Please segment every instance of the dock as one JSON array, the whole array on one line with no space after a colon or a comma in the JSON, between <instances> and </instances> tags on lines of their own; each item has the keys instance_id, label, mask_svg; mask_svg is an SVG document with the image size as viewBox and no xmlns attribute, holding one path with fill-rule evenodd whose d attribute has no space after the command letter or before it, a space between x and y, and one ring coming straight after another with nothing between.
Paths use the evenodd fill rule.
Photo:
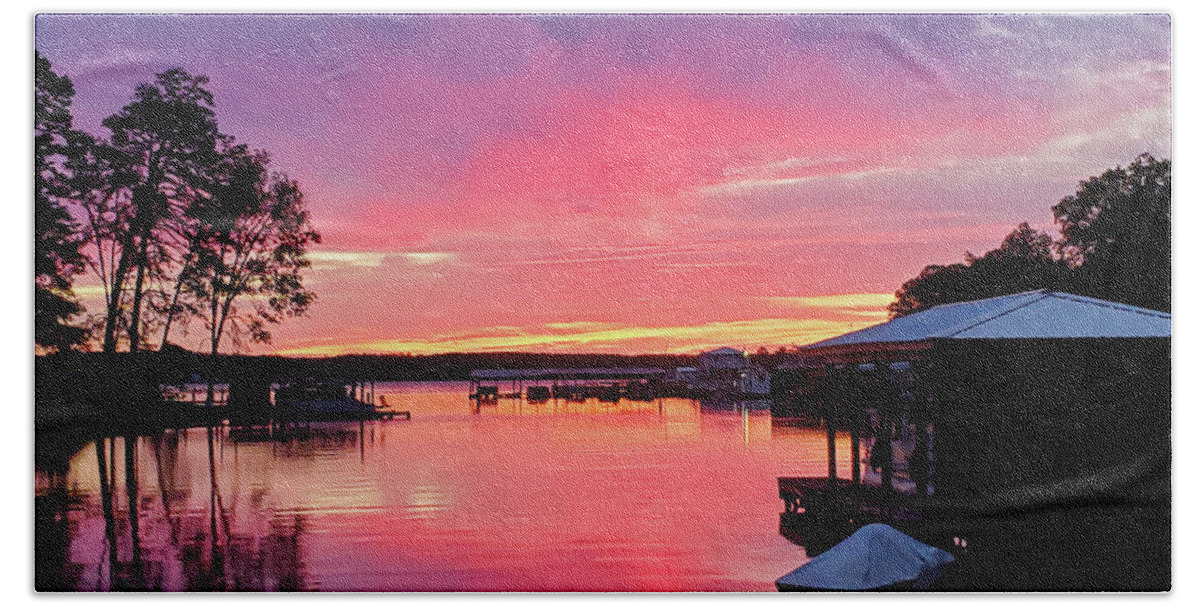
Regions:
<instances>
[{"instance_id":1,"label":"dock","mask_svg":"<svg viewBox=\"0 0 1200 608\"><path fill-rule=\"evenodd\" d=\"M247 430L321 422L360 422L372 420L411 420L411 412L388 409L384 398L375 396L374 382L361 380L350 381L332 380L317 381L312 379L275 379L257 376L231 378L221 400L214 399L211 405L197 402L195 396L189 401L177 398L169 401L176 409L187 410L209 426L228 424L231 428ZM383 408L376 404L377 399L382 402ZM193 391L192 395L200 395L199 391Z\"/></svg>"},{"instance_id":2,"label":"dock","mask_svg":"<svg viewBox=\"0 0 1200 608\"><path fill-rule=\"evenodd\" d=\"M651 367L615 367L611 368L560 368L492 369L473 370L470 374L470 399L478 403L493 403L500 399L527 399L532 402L545 402L552 398L578 402L591 398L614 402L622 398L641 401L651 400L667 375L666 369Z\"/></svg>"},{"instance_id":3,"label":"dock","mask_svg":"<svg viewBox=\"0 0 1200 608\"><path fill-rule=\"evenodd\" d=\"M921 541L934 546L953 545L953 526L946 526L946 505L929 497L923 498L916 495L885 491L881 486L863 484L844 479L833 481L826 477L779 477L778 481L779 495L784 503L784 510L780 515L780 534L792 542L805 547L811 557L820 553L847 537L857 529L869 523L886 523Z\"/></svg>"}]
</instances>

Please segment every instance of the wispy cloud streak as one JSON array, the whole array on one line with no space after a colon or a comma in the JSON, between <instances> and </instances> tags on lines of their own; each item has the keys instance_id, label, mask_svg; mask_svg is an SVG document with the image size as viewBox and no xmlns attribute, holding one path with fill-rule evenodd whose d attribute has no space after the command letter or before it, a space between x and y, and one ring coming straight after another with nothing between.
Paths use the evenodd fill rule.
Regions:
<instances>
[{"instance_id":1,"label":"wispy cloud streak","mask_svg":"<svg viewBox=\"0 0 1200 608\"><path fill-rule=\"evenodd\" d=\"M554 351L581 352L649 352L692 353L722 345L748 346L770 344L805 344L866 326L871 322L860 320L853 322L818 319L796 319L776 318L707 323L695 325L657 327L600 323L553 324L543 328L485 328L466 336L437 336L422 338L371 340L351 343L339 341L314 344L281 350L277 354L305 356L362 353L394 353L431 354L455 352Z\"/></svg>"}]
</instances>

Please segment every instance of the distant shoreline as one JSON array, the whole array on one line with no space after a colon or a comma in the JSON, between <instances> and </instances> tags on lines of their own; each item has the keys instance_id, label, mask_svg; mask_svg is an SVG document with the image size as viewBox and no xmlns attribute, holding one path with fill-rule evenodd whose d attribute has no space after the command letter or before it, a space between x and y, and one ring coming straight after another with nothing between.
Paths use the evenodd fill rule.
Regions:
<instances>
[{"instance_id":1,"label":"distant shoreline","mask_svg":"<svg viewBox=\"0 0 1200 608\"><path fill-rule=\"evenodd\" d=\"M323 357L294 357L271 355L219 355L215 358L178 348L172 348L165 351L108 354L92 352L73 352L35 356L35 374L40 382L53 376L78 377L81 373L102 376L113 374L129 377L134 373L150 374L165 383L185 380L194 374L218 381L249 374L283 378L319 377L352 380L401 381L470 380L469 374L474 369L590 367L661 367L665 369L696 365L697 355L650 354L632 355L599 354L483 353L454 353L431 355L343 355Z\"/></svg>"}]
</instances>

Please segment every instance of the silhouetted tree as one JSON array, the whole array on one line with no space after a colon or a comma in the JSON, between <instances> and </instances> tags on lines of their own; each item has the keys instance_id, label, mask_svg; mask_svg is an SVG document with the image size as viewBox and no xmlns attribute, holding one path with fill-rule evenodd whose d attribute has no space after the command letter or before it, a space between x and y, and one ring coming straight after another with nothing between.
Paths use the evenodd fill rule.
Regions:
<instances>
[{"instance_id":1,"label":"silhouetted tree","mask_svg":"<svg viewBox=\"0 0 1200 608\"><path fill-rule=\"evenodd\" d=\"M1043 288L1060 289L1069 281L1070 270L1066 263L1054 255L1051 236L1034 230L1026 223L1022 223L1006 237L999 247L978 257L968 252L964 263L948 265L931 265L924 268L918 276L905 282L888 308L892 319L942 304L979 299Z\"/></svg>"},{"instance_id":2,"label":"silhouetted tree","mask_svg":"<svg viewBox=\"0 0 1200 608\"><path fill-rule=\"evenodd\" d=\"M116 351L118 331L123 328L127 320L123 314L128 304L127 283L129 278L132 255L128 251L133 249L131 225L135 209L132 203L129 188L136 179L123 171L119 153L101 141L80 132L72 144L73 153L66 162L70 172L71 197L77 206L82 222L79 228L79 238L87 244L88 253L84 261L99 280L103 289L105 308L104 316L96 322L95 331L102 336L102 351L111 353Z\"/></svg>"},{"instance_id":3,"label":"silhouetted tree","mask_svg":"<svg viewBox=\"0 0 1200 608\"><path fill-rule=\"evenodd\" d=\"M1075 270L1074 291L1086 295L1166 311L1170 311L1171 274L1171 161L1143 154L1127 167L1112 169L1081 182L1073 195L1066 197L1052 208L1062 234L1059 249Z\"/></svg>"},{"instance_id":4,"label":"silhouetted tree","mask_svg":"<svg viewBox=\"0 0 1200 608\"><path fill-rule=\"evenodd\" d=\"M1068 283L1070 270L1067 264L1054 253L1052 238L1046 233L1034 230L1024 221L1003 240L999 247L979 257L968 254L967 265L978 278L975 282L979 285L976 299L1043 288L1059 289Z\"/></svg>"},{"instance_id":5,"label":"silhouetted tree","mask_svg":"<svg viewBox=\"0 0 1200 608\"><path fill-rule=\"evenodd\" d=\"M129 209L115 272L120 278L132 272L127 330L130 351L139 350L142 339L142 313L148 283L166 276L165 268L172 262L171 247L182 245L173 224L194 200L203 196L210 168L218 161L216 146L220 138L214 116L212 95L205 87L208 78L192 76L182 69L172 69L157 76L155 83L137 86L134 101L102 122L112 132L111 146L117 153L117 171L127 184L126 202ZM105 328L104 351L115 351L116 327L112 314Z\"/></svg>"},{"instance_id":6,"label":"silhouetted tree","mask_svg":"<svg viewBox=\"0 0 1200 608\"><path fill-rule=\"evenodd\" d=\"M175 69L159 74L153 84L140 84L131 103L102 123L113 133L109 142L76 131L67 139L66 196L78 205L78 240L88 244L82 262L98 275L105 294L105 315L98 323L104 352L116 352L121 333L126 334L130 351L140 350L148 333L161 323L163 346L167 346L173 324L182 316L204 317L210 330L211 352L216 353L224 335L245 333L258 342L270 340L269 325L305 312L315 296L303 286L301 270L309 265L306 248L320 238L310 225L298 183L283 176L268 177L266 153L252 152L218 130L206 78Z\"/></svg>"},{"instance_id":7,"label":"silhouetted tree","mask_svg":"<svg viewBox=\"0 0 1200 608\"><path fill-rule=\"evenodd\" d=\"M35 321L35 344L49 350L61 350L83 343L88 333L82 328L68 323L71 318L83 312L72 291L72 277L82 270L84 262L76 232L77 226L62 201L69 195L65 164L75 138L70 107L74 94L73 86L69 78L56 74L48 60L35 52L35 196L34 207Z\"/></svg>"},{"instance_id":8,"label":"silhouetted tree","mask_svg":"<svg viewBox=\"0 0 1200 608\"><path fill-rule=\"evenodd\" d=\"M964 294L967 290L963 287L966 282L964 278L968 271L966 264L959 263L950 265L928 265L915 277L906 281L896 293L894 301L887 306L892 319L924 310L940 304L966 300Z\"/></svg>"},{"instance_id":9,"label":"silhouetted tree","mask_svg":"<svg viewBox=\"0 0 1200 608\"><path fill-rule=\"evenodd\" d=\"M979 258L968 253L964 264L926 266L917 277L905 282L888 308L893 318L945 303L970 300L1040 288L1052 288L1169 312L1170 308L1171 278L1171 161L1143 154L1127 167L1120 167L1080 182L1076 193L1061 200L1052 209L1063 238L1055 243L1044 233L1035 232L1023 223L998 248Z\"/></svg>"},{"instance_id":10,"label":"silhouetted tree","mask_svg":"<svg viewBox=\"0 0 1200 608\"><path fill-rule=\"evenodd\" d=\"M310 265L307 255L309 246L320 241L320 235L311 227L299 184L282 174L268 175L269 158L262 152L249 152L244 146L232 146L226 152L220 170L221 178L213 184L211 196L193 205L190 214L198 223L191 249L195 261L186 281L187 288L193 296L205 302L202 312L209 331L211 355L215 356L228 329L236 337L247 334L254 342L270 342L271 336L268 326L289 317L303 315L316 296L304 286L302 271Z\"/></svg>"}]
</instances>

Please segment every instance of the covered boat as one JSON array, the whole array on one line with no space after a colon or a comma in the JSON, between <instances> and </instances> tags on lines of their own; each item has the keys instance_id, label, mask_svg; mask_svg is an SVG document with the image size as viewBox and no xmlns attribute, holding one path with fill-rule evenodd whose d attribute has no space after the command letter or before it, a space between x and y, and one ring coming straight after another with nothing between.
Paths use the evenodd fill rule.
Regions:
<instances>
[{"instance_id":1,"label":"covered boat","mask_svg":"<svg viewBox=\"0 0 1200 608\"><path fill-rule=\"evenodd\" d=\"M950 553L920 542L888 525L875 523L862 527L848 538L804 565L778 579L775 586L781 591L814 591L923 590L928 588L954 559Z\"/></svg>"}]
</instances>

